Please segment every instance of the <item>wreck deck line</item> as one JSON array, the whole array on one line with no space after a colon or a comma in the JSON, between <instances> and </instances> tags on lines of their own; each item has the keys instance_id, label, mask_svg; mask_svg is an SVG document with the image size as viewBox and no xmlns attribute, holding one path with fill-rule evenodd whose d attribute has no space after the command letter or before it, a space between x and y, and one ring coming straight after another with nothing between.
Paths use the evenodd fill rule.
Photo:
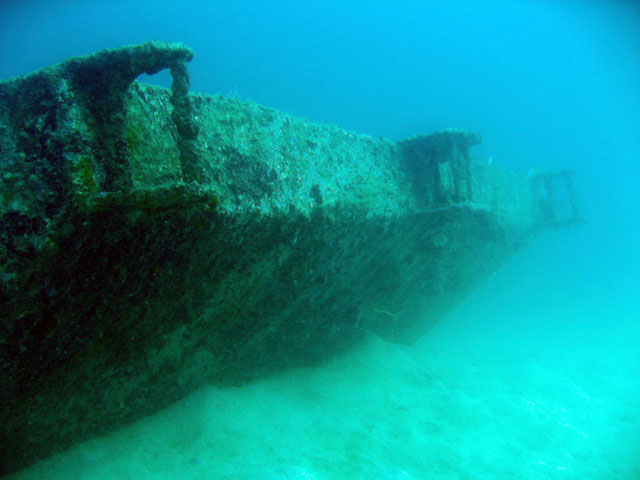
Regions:
<instances>
[{"instance_id":1,"label":"wreck deck line","mask_svg":"<svg viewBox=\"0 0 640 480\"><path fill-rule=\"evenodd\" d=\"M0 434L0 474L8 473L79 442L150 414L206 384L239 384L291 366L314 365L348 349L371 331L393 341L410 343L420 336L529 237L541 229L563 224L553 212L561 208L546 176L531 180L496 166L472 160L468 149L482 140L476 133L453 129L394 142L313 123L250 102L190 92L187 65L194 53L184 45L153 42L80 57L0 84ZM137 83L136 76L169 68L174 80L170 90ZM571 210L579 216L569 177Z\"/></svg>"}]
</instances>

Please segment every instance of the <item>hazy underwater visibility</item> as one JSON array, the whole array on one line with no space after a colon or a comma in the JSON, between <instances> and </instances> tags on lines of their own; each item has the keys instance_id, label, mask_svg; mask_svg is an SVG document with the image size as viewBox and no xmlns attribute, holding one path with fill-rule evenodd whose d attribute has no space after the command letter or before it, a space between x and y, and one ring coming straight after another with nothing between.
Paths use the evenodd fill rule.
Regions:
<instances>
[{"instance_id":1,"label":"hazy underwater visibility","mask_svg":"<svg viewBox=\"0 0 640 480\"><path fill-rule=\"evenodd\" d=\"M29 480L50 479L403 479L640 479L640 56L640 4L623 1L265 1L8 1L0 10L0 477Z\"/></svg>"}]
</instances>

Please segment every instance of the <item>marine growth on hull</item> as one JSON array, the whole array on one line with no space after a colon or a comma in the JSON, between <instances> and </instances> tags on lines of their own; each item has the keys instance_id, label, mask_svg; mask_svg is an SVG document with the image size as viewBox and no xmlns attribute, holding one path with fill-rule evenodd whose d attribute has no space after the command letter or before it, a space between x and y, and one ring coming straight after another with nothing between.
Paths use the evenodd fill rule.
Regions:
<instances>
[{"instance_id":1,"label":"marine growth on hull","mask_svg":"<svg viewBox=\"0 0 640 480\"><path fill-rule=\"evenodd\" d=\"M469 149L482 140L477 133L453 129L393 142L314 123L246 101L190 92L187 65L194 53L182 44L150 42L72 59L37 72L0 83L0 342L0 473L10 472L80 441L159 410L205 384L239 384L287 367L318 364L353 346L370 331L394 342L412 343L532 234L546 228L580 222L570 171L550 172L527 177L472 159ZM170 89L140 84L135 78L169 68L174 82Z\"/></svg>"}]
</instances>

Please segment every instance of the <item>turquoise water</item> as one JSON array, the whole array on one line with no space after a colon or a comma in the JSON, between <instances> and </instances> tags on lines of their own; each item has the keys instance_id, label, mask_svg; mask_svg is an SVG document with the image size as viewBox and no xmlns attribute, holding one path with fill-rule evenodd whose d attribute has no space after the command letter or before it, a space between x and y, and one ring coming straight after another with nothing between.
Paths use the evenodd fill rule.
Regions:
<instances>
[{"instance_id":1,"label":"turquoise water","mask_svg":"<svg viewBox=\"0 0 640 480\"><path fill-rule=\"evenodd\" d=\"M640 4L621 1L381 1L186 1L126 2L118 0L27 2L7 0L0 9L0 80L22 74L72 56L153 39L184 42L197 53L190 67L193 90L237 96L316 121L395 140L456 126L482 133L485 141L471 153L524 174L531 169L576 168L580 204L588 223L577 228L548 232L534 239L491 276L418 343L407 348L372 337L353 351L314 369L290 370L235 389L207 386L169 408L105 437L92 439L9 477L16 479L473 479L640 479L640 56ZM166 83L162 76L146 80Z\"/></svg>"},{"instance_id":2,"label":"turquoise water","mask_svg":"<svg viewBox=\"0 0 640 480\"><path fill-rule=\"evenodd\" d=\"M616 252L602 253L596 262L590 251L612 245L593 241L587 226L580 230L554 231L536 239L493 275L415 346L403 347L372 337L355 350L317 368L288 371L245 386L230 388L205 387L175 405L104 438L95 438L9 478L18 479L317 479L633 479L640 478L640 282L627 281L638 269L616 259ZM611 283L615 277L628 282Z\"/></svg>"}]
</instances>

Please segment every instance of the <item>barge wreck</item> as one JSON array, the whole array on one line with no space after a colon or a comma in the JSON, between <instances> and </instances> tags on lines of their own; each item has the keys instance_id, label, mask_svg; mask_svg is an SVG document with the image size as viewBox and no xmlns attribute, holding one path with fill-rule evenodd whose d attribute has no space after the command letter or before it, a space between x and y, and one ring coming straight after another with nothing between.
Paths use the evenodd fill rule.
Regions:
<instances>
[{"instance_id":1,"label":"barge wreck","mask_svg":"<svg viewBox=\"0 0 640 480\"><path fill-rule=\"evenodd\" d=\"M462 130L449 130L396 142L313 123L250 102L190 92L187 65L194 52L180 44L151 42L80 57L0 84L0 475L163 408L205 384L239 384L284 368L317 364L349 348L370 332L396 342L412 343L529 237L542 229L579 221L570 171L529 178L471 158L469 148L481 141L480 135ZM170 89L140 84L135 78L169 68L174 81ZM568 196L552 195L556 188L566 189Z\"/></svg>"}]
</instances>

